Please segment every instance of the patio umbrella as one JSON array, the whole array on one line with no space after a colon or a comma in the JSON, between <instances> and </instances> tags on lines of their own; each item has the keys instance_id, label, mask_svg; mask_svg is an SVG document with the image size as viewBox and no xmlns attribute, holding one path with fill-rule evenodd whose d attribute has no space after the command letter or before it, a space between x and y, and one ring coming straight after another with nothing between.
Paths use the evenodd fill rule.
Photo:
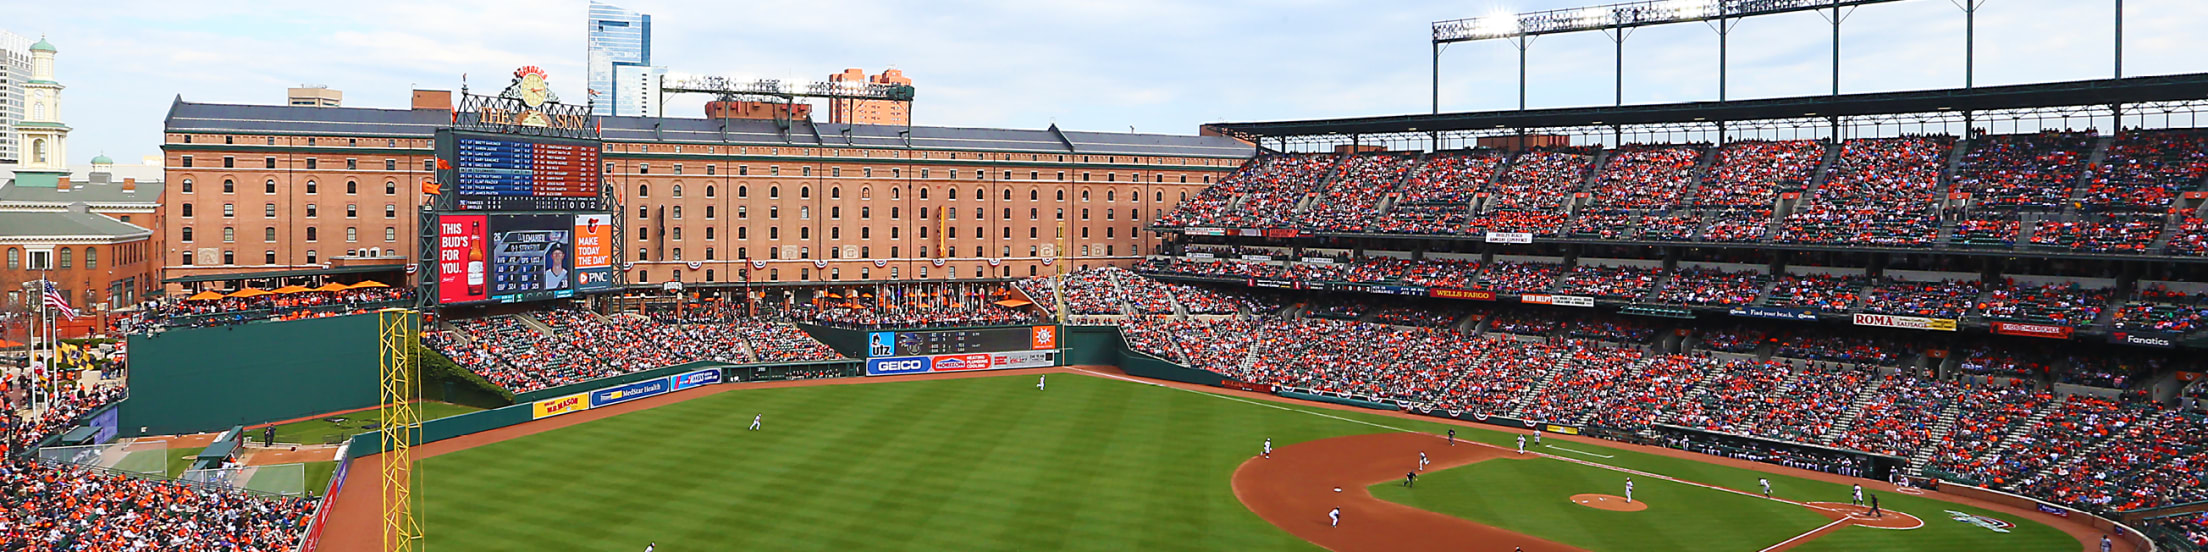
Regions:
<instances>
[{"instance_id":1,"label":"patio umbrella","mask_svg":"<svg viewBox=\"0 0 2208 552\"><path fill-rule=\"evenodd\" d=\"M203 291L185 298L186 300L193 301L199 301L218 300L226 297L224 294L213 291Z\"/></svg>"},{"instance_id":2,"label":"patio umbrella","mask_svg":"<svg viewBox=\"0 0 2208 552\"><path fill-rule=\"evenodd\" d=\"M248 288L227 295L233 298L248 298L261 296L271 294L270 291L254 288Z\"/></svg>"}]
</instances>

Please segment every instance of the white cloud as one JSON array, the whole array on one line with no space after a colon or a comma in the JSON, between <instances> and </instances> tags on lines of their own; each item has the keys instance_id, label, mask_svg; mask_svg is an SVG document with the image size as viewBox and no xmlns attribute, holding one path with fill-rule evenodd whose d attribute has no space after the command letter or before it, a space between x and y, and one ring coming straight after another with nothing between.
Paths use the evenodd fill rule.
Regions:
<instances>
[{"instance_id":1,"label":"white cloud","mask_svg":"<svg viewBox=\"0 0 2208 552\"><path fill-rule=\"evenodd\" d=\"M626 0L613 2L655 15L655 62L684 72L816 80L847 67L902 69L917 82L921 125L1037 127L1055 122L1069 129L1190 133L1202 122L1420 113L1430 108L1428 22L1506 9L1525 11L1604 3L1556 0L1370 2L1221 0L1212 2L963 0L942 2ZM8 31L51 35L60 50L79 155L133 156L157 153L161 120L171 99L276 104L284 86L318 82L346 91L348 106L404 107L409 87L456 88L464 72L477 89L497 87L518 64L540 65L553 73L555 90L570 101L583 98L583 0L397 0L365 4L274 4L241 0L182 2L139 0L68 4L0 0ZM1997 84L2105 77L2110 55L2107 2L2007 0L1987 4L1978 17L1978 83ZM1927 1L1871 5L1855 11L1844 28L1842 88L1850 92L1960 86L1962 14L1950 2ZM1819 15L1804 13L1745 20L1731 36L1729 94L1733 98L1820 94L1830 90L1829 28ZM1625 100L1630 103L1715 99L1716 36L1702 25L1640 29L1626 42ZM1531 48L1527 102L1534 108L1612 103L1612 43L1597 33L1539 38ZM2129 0L2125 72L2132 75L2203 71L2196 53L2208 44L2193 28L2208 18L2208 3L2191 0ZM1517 105L1517 54L1501 40L1451 45L1442 58L1444 110L1508 109ZM676 97L668 113L694 117L704 97Z\"/></svg>"}]
</instances>

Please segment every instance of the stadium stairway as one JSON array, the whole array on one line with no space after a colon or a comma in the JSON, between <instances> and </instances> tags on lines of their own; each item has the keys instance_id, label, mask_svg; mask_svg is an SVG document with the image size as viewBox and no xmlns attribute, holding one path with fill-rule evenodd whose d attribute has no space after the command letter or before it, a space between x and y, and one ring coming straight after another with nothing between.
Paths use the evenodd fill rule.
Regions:
<instances>
[{"instance_id":1,"label":"stadium stairway","mask_svg":"<svg viewBox=\"0 0 2208 552\"><path fill-rule=\"evenodd\" d=\"M518 313L511 316L519 322L537 332L546 336L556 337L560 334L557 329L527 313Z\"/></svg>"},{"instance_id":2,"label":"stadium stairway","mask_svg":"<svg viewBox=\"0 0 2208 552\"><path fill-rule=\"evenodd\" d=\"M1818 445L1830 446L1850 430L1854 424L1871 403L1875 402L1878 392L1886 383L1886 378L1872 377L1868 385L1857 391L1848 408L1826 433L1818 437ZM1798 379L1798 375L1789 379L1785 387L1791 387L1794 379Z\"/></svg>"},{"instance_id":3,"label":"stadium stairway","mask_svg":"<svg viewBox=\"0 0 2208 552\"><path fill-rule=\"evenodd\" d=\"M1948 439L1960 414L1962 405L1958 402L1948 404L1927 435L1925 446L1921 447L1911 456L1905 473L1914 476L1921 476L1924 468L1933 458L1940 445Z\"/></svg>"},{"instance_id":4,"label":"stadium stairway","mask_svg":"<svg viewBox=\"0 0 2208 552\"><path fill-rule=\"evenodd\" d=\"M1984 461L1996 458L2013 448L2016 443L2039 428L2052 413L2060 410L2067 402L2069 395L2058 395L2055 399L2035 412L2023 422L2019 424L2004 435L1995 447L1976 456L1975 460Z\"/></svg>"},{"instance_id":5,"label":"stadium stairway","mask_svg":"<svg viewBox=\"0 0 2208 552\"><path fill-rule=\"evenodd\" d=\"M2090 186L2090 176L2094 174L2094 168L2101 166L2116 138L2112 135L2098 137L2084 167L2072 182L2069 195L2063 209L2063 220L2077 220L2077 207L2082 203Z\"/></svg>"}]
</instances>

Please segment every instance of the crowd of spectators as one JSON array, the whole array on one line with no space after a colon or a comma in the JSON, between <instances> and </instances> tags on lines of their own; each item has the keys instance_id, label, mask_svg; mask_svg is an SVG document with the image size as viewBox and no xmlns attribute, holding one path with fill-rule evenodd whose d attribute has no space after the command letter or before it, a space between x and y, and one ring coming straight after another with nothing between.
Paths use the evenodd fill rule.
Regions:
<instances>
[{"instance_id":1,"label":"crowd of spectators","mask_svg":"<svg viewBox=\"0 0 2208 552\"><path fill-rule=\"evenodd\" d=\"M1977 305L1978 312L1986 319L2051 324L2078 327L2090 324L2097 318L2106 305L2110 293L2109 289L2089 289L2075 282L2052 283L2037 285L2019 285L2012 280L1993 287Z\"/></svg>"},{"instance_id":2,"label":"crowd of spectators","mask_svg":"<svg viewBox=\"0 0 2208 552\"><path fill-rule=\"evenodd\" d=\"M1499 291L1515 293L1544 293L1554 285L1563 269L1563 265L1550 263L1507 261L1495 261L1481 275L1480 286Z\"/></svg>"},{"instance_id":3,"label":"crowd of spectators","mask_svg":"<svg viewBox=\"0 0 2208 552\"><path fill-rule=\"evenodd\" d=\"M1494 150L1479 150L1470 152L1448 152L1429 155L1419 168L1401 188L1397 206L1434 204L1465 205L1481 190L1492 182L1505 157Z\"/></svg>"},{"instance_id":4,"label":"crowd of spectators","mask_svg":"<svg viewBox=\"0 0 2208 552\"><path fill-rule=\"evenodd\" d=\"M1489 187L1487 204L1490 209L1503 209L1544 211L1560 209L1564 201L1584 183L1593 164L1594 151L1586 148L1560 148L1556 149L1536 149L1519 154L1505 170L1503 176ZM1560 227L1562 220L1558 221L1549 227Z\"/></svg>"},{"instance_id":5,"label":"crowd of spectators","mask_svg":"<svg viewBox=\"0 0 2208 552\"><path fill-rule=\"evenodd\" d=\"M1912 281L1886 277L1866 293L1863 310L1870 313L1952 319L1960 318L1974 303L1982 291L1983 286L1980 282L1967 280Z\"/></svg>"},{"instance_id":6,"label":"crowd of spectators","mask_svg":"<svg viewBox=\"0 0 2208 552\"><path fill-rule=\"evenodd\" d=\"M2208 295L2196 294L2172 290L2163 285L2155 284L2139 289L2131 300L2112 314L2113 329L2119 330L2138 331L2142 330L2184 334L2208 327Z\"/></svg>"},{"instance_id":7,"label":"crowd of spectators","mask_svg":"<svg viewBox=\"0 0 2208 552\"><path fill-rule=\"evenodd\" d=\"M1696 334L1698 347L1715 351L1739 354L1746 354L1756 352L1766 340L1766 334L1762 330L1746 326L1736 326L1707 329Z\"/></svg>"},{"instance_id":8,"label":"crowd of spectators","mask_svg":"<svg viewBox=\"0 0 2208 552\"><path fill-rule=\"evenodd\" d=\"M1011 295L1002 286L966 286L942 284L895 285L870 291L846 290L843 296L797 305L785 313L790 319L820 325L855 329L952 327L1029 324L1043 322L1046 318L1040 310L1024 307L1005 307L995 302Z\"/></svg>"},{"instance_id":9,"label":"crowd of spectators","mask_svg":"<svg viewBox=\"0 0 2208 552\"><path fill-rule=\"evenodd\" d=\"M1567 335L1575 338L1633 344L1642 344L1651 341L1657 332L1657 328L1641 319L1620 316L1600 315L1573 316L1563 324Z\"/></svg>"},{"instance_id":10,"label":"crowd of spectators","mask_svg":"<svg viewBox=\"0 0 2208 552\"><path fill-rule=\"evenodd\" d=\"M1780 240L1793 243L1914 247L1928 245L1936 233L1937 210L1935 205L1948 152L1952 149L1953 138L1946 136L1851 139L1843 144L1841 156L1826 180L1795 212L1787 216Z\"/></svg>"},{"instance_id":11,"label":"crowd of spectators","mask_svg":"<svg viewBox=\"0 0 2208 552\"><path fill-rule=\"evenodd\" d=\"M1824 143L1812 140L1789 141L1740 141L1728 143L1720 149L1716 163L1704 175L1694 203L1707 208L1754 209L1771 207L1781 193L1802 191L1806 188L1817 167L1822 163L1826 150Z\"/></svg>"},{"instance_id":12,"label":"crowd of spectators","mask_svg":"<svg viewBox=\"0 0 2208 552\"><path fill-rule=\"evenodd\" d=\"M1782 275L1770 292L1768 304L1775 307L1805 309L1832 312L1846 312L1858 304L1869 281L1868 277L1860 275L1839 275L1819 273Z\"/></svg>"},{"instance_id":13,"label":"crowd of spectators","mask_svg":"<svg viewBox=\"0 0 2208 552\"><path fill-rule=\"evenodd\" d=\"M2102 163L2094 169L2083 191L2079 209L2089 211L2159 211L2169 207L2181 192L2199 188L2208 177L2208 138L2194 130L2172 131L2131 131L2119 133L2105 155Z\"/></svg>"},{"instance_id":14,"label":"crowd of spectators","mask_svg":"<svg viewBox=\"0 0 2208 552\"><path fill-rule=\"evenodd\" d=\"M1343 157L1330 154L1289 154L1285 155L1262 155L1244 164L1219 183L1205 189L1196 196L1180 203L1159 222L1160 226L1207 226L1245 228L1289 228L1290 214L1308 191L1334 170Z\"/></svg>"},{"instance_id":15,"label":"crowd of spectators","mask_svg":"<svg viewBox=\"0 0 2208 552\"><path fill-rule=\"evenodd\" d=\"M1910 353L1907 346L1892 340L1873 335L1830 332L1806 331L1793 333L1779 340L1775 354L1781 357L1830 362L1867 364L1889 366L1901 363Z\"/></svg>"},{"instance_id":16,"label":"crowd of spectators","mask_svg":"<svg viewBox=\"0 0 2208 552\"><path fill-rule=\"evenodd\" d=\"M2036 381L2052 371L2052 364L2044 360L2046 356L1990 343L1980 343L1961 348L1957 368L1960 374Z\"/></svg>"},{"instance_id":17,"label":"crowd of spectators","mask_svg":"<svg viewBox=\"0 0 2208 552\"><path fill-rule=\"evenodd\" d=\"M677 321L627 314L605 316L573 310L555 309L528 314L550 331L533 327L517 315L450 320L451 331L425 331L424 342L460 365L513 392L520 393L696 361L747 362L776 362L841 359L841 355L790 325L743 318L704 323Z\"/></svg>"},{"instance_id":18,"label":"crowd of spectators","mask_svg":"<svg viewBox=\"0 0 2208 552\"><path fill-rule=\"evenodd\" d=\"M90 551L281 552L293 550L319 499L272 497L214 486L144 478L79 466L24 460L0 460L0 549L28 552Z\"/></svg>"},{"instance_id":19,"label":"crowd of spectators","mask_svg":"<svg viewBox=\"0 0 2208 552\"><path fill-rule=\"evenodd\" d=\"M1639 298L1650 290L1662 272L1660 268L1624 265L1612 266L1581 264L1566 272L1556 287L1557 293L1629 300Z\"/></svg>"},{"instance_id":20,"label":"crowd of spectators","mask_svg":"<svg viewBox=\"0 0 2208 552\"><path fill-rule=\"evenodd\" d=\"M1951 473L1970 473L1981 470L1988 452L1997 450L2010 435L2024 426L2034 414L2052 402L2053 394L2026 387L1981 386L1965 388L1956 402L1968 406L1960 410L1946 439L1939 444L1929 466Z\"/></svg>"},{"instance_id":21,"label":"crowd of spectators","mask_svg":"<svg viewBox=\"0 0 2208 552\"><path fill-rule=\"evenodd\" d=\"M62 382L50 405L34 414L29 407L28 388L42 384L27 374L22 374L13 380L0 380L0 435L8 439L0 444L0 460L7 458L9 453L25 451L46 439L61 434L83 421L84 417L99 409L122 399L126 393L122 387L88 388L77 382ZM20 402L10 398L10 389L25 394Z\"/></svg>"},{"instance_id":22,"label":"crowd of spectators","mask_svg":"<svg viewBox=\"0 0 2208 552\"><path fill-rule=\"evenodd\" d=\"M2082 132L2047 131L2031 134L1977 136L1963 155L1955 177L1953 192L1970 194L1973 205L1994 208L2056 210L2068 199L2072 185L2079 178L2094 147L2096 133L2090 129Z\"/></svg>"},{"instance_id":23,"label":"crowd of spectators","mask_svg":"<svg viewBox=\"0 0 2208 552\"><path fill-rule=\"evenodd\" d=\"M1934 380L1903 374L1886 376L1870 401L1851 425L1834 443L1840 447L1907 458L1913 457L1920 449L1930 444L1933 427L1951 404L1963 394L1961 388L1946 380Z\"/></svg>"},{"instance_id":24,"label":"crowd of spectators","mask_svg":"<svg viewBox=\"0 0 2208 552\"><path fill-rule=\"evenodd\" d=\"M1691 180L1704 149L1698 146L1630 146L1613 151L1605 162L1590 196L1589 205L1594 208L1649 210L1673 208L1678 205L1687 185Z\"/></svg>"},{"instance_id":25,"label":"crowd of spectators","mask_svg":"<svg viewBox=\"0 0 2208 552\"><path fill-rule=\"evenodd\" d=\"M2196 550L2208 550L2208 512L2194 512L2146 520L2142 523L2152 531L2167 532L2173 538L2192 546Z\"/></svg>"},{"instance_id":26,"label":"crowd of spectators","mask_svg":"<svg viewBox=\"0 0 2208 552\"><path fill-rule=\"evenodd\" d=\"M1697 306L1743 306L1755 302L1771 280L1767 273L1752 271L1728 271L1709 268L1683 267L1673 271L1669 282L1657 295L1654 301L1661 303Z\"/></svg>"},{"instance_id":27,"label":"crowd of spectators","mask_svg":"<svg viewBox=\"0 0 2208 552\"><path fill-rule=\"evenodd\" d=\"M1394 154L1357 155L1347 162L1340 175L1314 189L1315 199L1296 219L1297 227L1346 232L1362 232L1371 228L1372 219L1389 192L1397 186L1416 164L1416 159L1410 156Z\"/></svg>"},{"instance_id":28,"label":"crowd of spectators","mask_svg":"<svg viewBox=\"0 0 2208 552\"><path fill-rule=\"evenodd\" d=\"M2166 216L2158 213L2113 213L2100 215L2081 215L2081 220L2042 221L2037 224L2030 241L2033 245L2054 246L2082 252L2130 254L2144 254L2168 222Z\"/></svg>"},{"instance_id":29,"label":"crowd of spectators","mask_svg":"<svg viewBox=\"0 0 2208 552\"><path fill-rule=\"evenodd\" d=\"M2165 247L2165 252L2176 255L2197 256L2208 256L2208 221L2195 216L2188 215L2183 217Z\"/></svg>"},{"instance_id":30,"label":"crowd of spectators","mask_svg":"<svg viewBox=\"0 0 2208 552\"><path fill-rule=\"evenodd\" d=\"M414 296L412 288L370 287L330 291L309 290L283 293L270 292L248 297L228 297L206 300L180 299L156 303L126 318L118 324L126 328L170 327L175 328L231 325L264 320L291 320L365 313L372 310L410 303Z\"/></svg>"}]
</instances>

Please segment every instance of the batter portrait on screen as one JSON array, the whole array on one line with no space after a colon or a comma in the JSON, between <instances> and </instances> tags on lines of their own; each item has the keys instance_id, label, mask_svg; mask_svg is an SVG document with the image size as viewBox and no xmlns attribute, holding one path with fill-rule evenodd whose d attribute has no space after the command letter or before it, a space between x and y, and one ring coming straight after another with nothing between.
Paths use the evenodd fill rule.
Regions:
<instances>
[{"instance_id":1,"label":"batter portrait on screen","mask_svg":"<svg viewBox=\"0 0 2208 552\"><path fill-rule=\"evenodd\" d=\"M567 252L562 245L555 243L548 247L545 257L545 267L543 275L544 289L549 290L566 288L568 283Z\"/></svg>"}]
</instances>

